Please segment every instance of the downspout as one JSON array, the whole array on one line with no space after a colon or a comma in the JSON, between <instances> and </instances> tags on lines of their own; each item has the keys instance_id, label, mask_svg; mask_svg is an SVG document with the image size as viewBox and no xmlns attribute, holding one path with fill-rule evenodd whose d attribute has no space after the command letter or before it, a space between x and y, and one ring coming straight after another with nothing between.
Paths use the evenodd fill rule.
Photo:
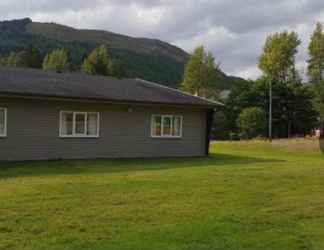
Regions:
<instances>
[{"instance_id":1,"label":"downspout","mask_svg":"<svg viewBox=\"0 0 324 250\"><path fill-rule=\"evenodd\" d=\"M206 112L206 130L205 147L205 155L208 156L209 154L210 143L211 137L211 132L213 121L214 113L214 109L208 109Z\"/></svg>"}]
</instances>

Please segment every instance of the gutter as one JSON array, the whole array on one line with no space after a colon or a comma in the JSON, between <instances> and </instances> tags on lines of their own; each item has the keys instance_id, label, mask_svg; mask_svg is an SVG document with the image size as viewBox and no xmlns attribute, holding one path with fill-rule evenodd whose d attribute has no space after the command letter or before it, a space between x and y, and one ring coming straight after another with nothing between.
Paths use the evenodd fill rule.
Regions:
<instances>
[{"instance_id":1,"label":"gutter","mask_svg":"<svg viewBox=\"0 0 324 250\"><path fill-rule=\"evenodd\" d=\"M0 92L0 97L16 98L33 99L42 100L65 101L81 102L94 103L118 104L123 105L133 105L150 106L154 105L159 106L180 107L182 108L186 107L191 108L210 109L220 105L222 104L215 105L195 104L178 103L154 102L137 101L127 100L114 100L95 98L70 97L54 96L41 95L31 94L20 94L8 92L2 92L1 94Z\"/></svg>"}]
</instances>

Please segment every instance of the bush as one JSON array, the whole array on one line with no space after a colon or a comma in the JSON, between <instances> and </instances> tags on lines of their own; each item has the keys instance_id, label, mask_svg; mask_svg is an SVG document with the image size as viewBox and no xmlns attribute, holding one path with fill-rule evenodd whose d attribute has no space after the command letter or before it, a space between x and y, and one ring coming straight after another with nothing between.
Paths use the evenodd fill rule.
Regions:
<instances>
[{"instance_id":1,"label":"bush","mask_svg":"<svg viewBox=\"0 0 324 250\"><path fill-rule=\"evenodd\" d=\"M249 108L243 109L238 118L237 123L240 130L241 136L241 137L245 139L249 139L254 138L260 136L264 136L266 127L266 113L262 108L256 107L251 107Z\"/></svg>"}]
</instances>

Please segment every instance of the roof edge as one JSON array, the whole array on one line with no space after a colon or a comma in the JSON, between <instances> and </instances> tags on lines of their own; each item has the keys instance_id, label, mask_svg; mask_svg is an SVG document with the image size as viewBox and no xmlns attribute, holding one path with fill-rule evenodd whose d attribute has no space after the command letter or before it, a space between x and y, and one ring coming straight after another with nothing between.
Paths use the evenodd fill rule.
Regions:
<instances>
[{"instance_id":1,"label":"roof edge","mask_svg":"<svg viewBox=\"0 0 324 250\"><path fill-rule=\"evenodd\" d=\"M208 99L203 97L192 95L183 91L160 84L154 82L148 81L140 78L136 78L134 79L148 84L150 84L161 88L165 88L182 94L199 99L210 103L213 105L220 106L226 106L223 103L216 101Z\"/></svg>"},{"instance_id":2,"label":"roof edge","mask_svg":"<svg viewBox=\"0 0 324 250\"><path fill-rule=\"evenodd\" d=\"M151 105L162 106L177 107L186 108L209 109L214 109L215 107L214 105L194 104L183 104L175 103L153 102L148 102L144 101L142 102L138 101L122 100L114 100L94 98L71 97L53 96L42 95L26 94L22 94L6 92L0 92L0 97L17 98L33 99L44 100L70 101L78 102L97 103L101 103L121 105L135 105L144 106Z\"/></svg>"}]
</instances>

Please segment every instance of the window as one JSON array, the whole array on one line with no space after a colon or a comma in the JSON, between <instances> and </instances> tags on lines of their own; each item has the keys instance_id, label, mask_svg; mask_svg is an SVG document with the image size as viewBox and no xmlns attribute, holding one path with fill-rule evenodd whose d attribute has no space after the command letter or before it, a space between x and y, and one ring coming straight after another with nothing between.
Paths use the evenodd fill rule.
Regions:
<instances>
[{"instance_id":1,"label":"window","mask_svg":"<svg viewBox=\"0 0 324 250\"><path fill-rule=\"evenodd\" d=\"M86 131L87 121L86 119L87 113L74 113L75 117L75 132L74 130L75 135L79 135L81 136L86 135Z\"/></svg>"},{"instance_id":2,"label":"window","mask_svg":"<svg viewBox=\"0 0 324 250\"><path fill-rule=\"evenodd\" d=\"M99 137L99 112L82 112L64 111L60 111L60 137Z\"/></svg>"},{"instance_id":3,"label":"window","mask_svg":"<svg viewBox=\"0 0 324 250\"><path fill-rule=\"evenodd\" d=\"M171 135L175 136L179 136L178 137L182 136L182 117L178 116L175 116L173 120L173 132L172 130L173 134Z\"/></svg>"},{"instance_id":4,"label":"window","mask_svg":"<svg viewBox=\"0 0 324 250\"><path fill-rule=\"evenodd\" d=\"M7 135L7 109L3 108L0 108L0 137L6 137Z\"/></svg>"},{"instance_id":5,"label":"window","mask_svg":"<svg viewBox=\"0 0 324 250\"><path fill-rule=\"evenodd\" d=\"M151 136L154 137L166 137L164 138L182 137L182 116L166 115L153 115L151 121Z\"/></svg>"}]
</instances>

